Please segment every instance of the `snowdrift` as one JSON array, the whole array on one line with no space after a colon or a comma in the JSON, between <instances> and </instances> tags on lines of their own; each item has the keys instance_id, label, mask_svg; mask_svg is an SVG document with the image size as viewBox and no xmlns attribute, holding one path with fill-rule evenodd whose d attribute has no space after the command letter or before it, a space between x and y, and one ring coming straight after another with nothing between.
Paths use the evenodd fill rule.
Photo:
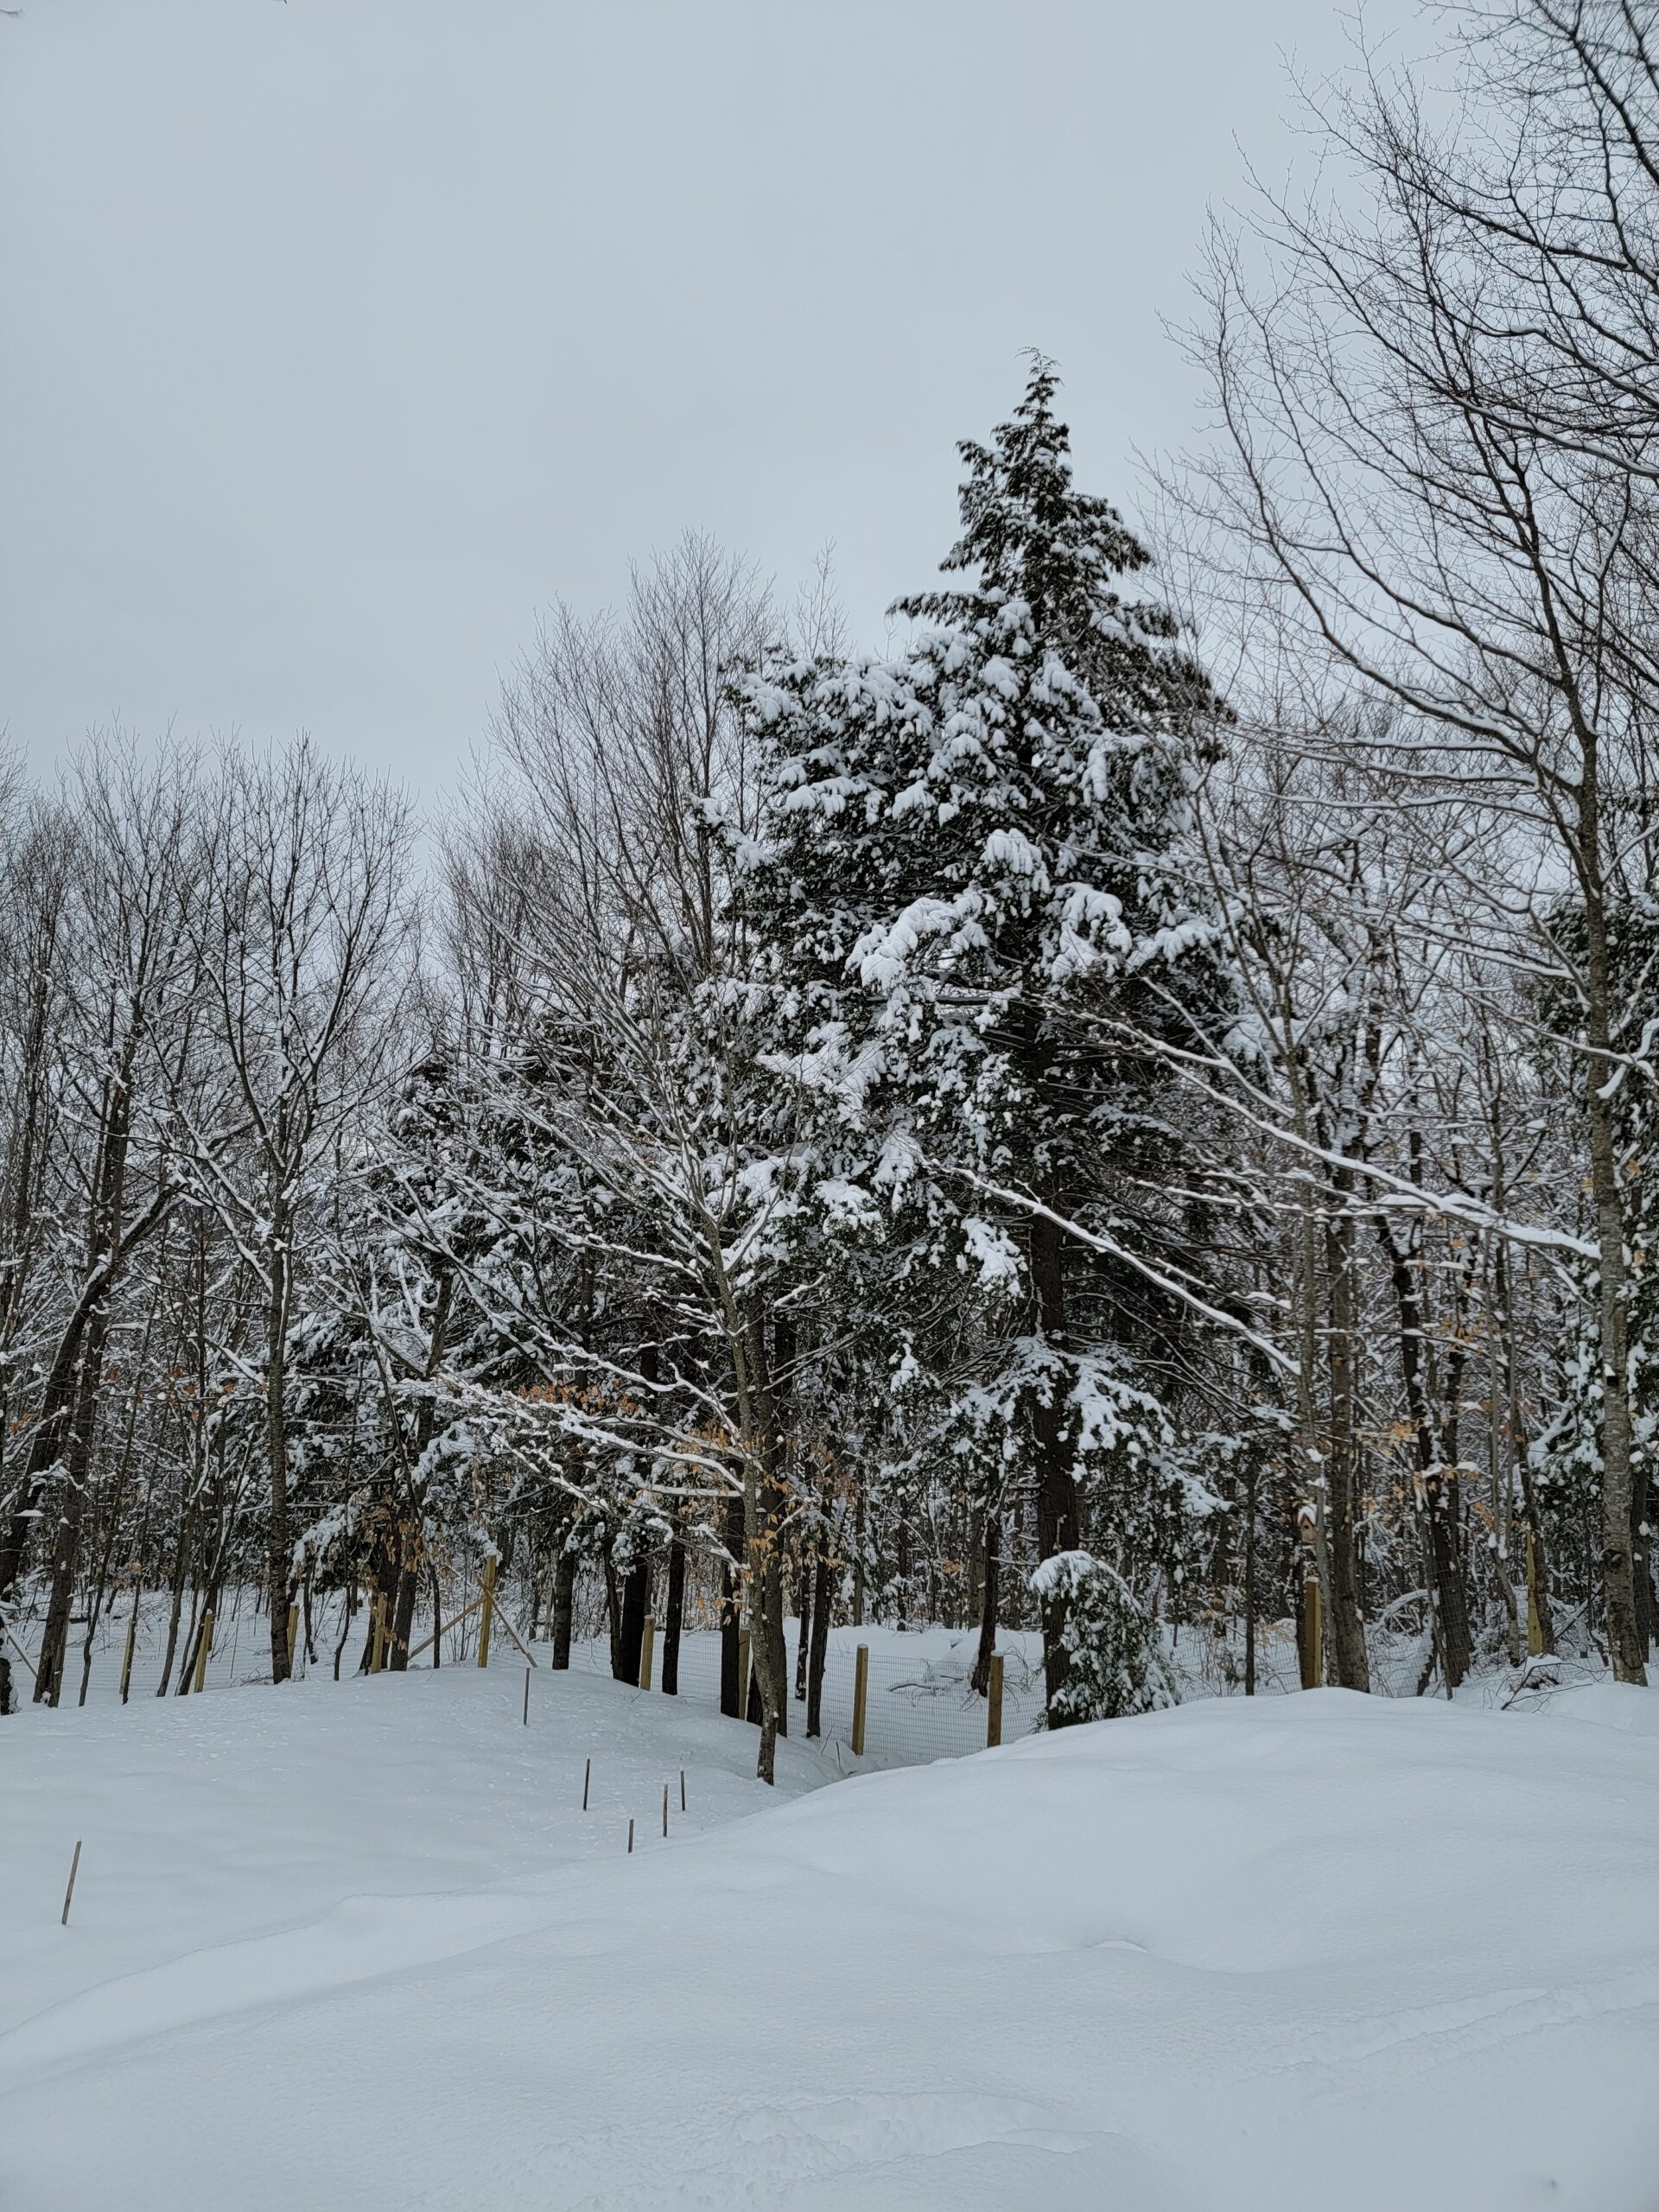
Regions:
<instances>
[{"instance_id":1,"label":"snowdrift","mask_svg":"<svg viewBox=\"0 0 1659 2212\"><path fill-rule=\"evenodd\" d=\"M1599 1688L1527 1714L1321 1694L1204 1704L768 1802L744 1777L748 1732L601 1682L542 1679L531 1730L501 1679L460 1673L207 1698L157 1712L67 1716L0 1738L8 1856L21 1837L23 1868L0 1903L0 2202L10 2212L119 2203L135 2212L509 2205L537 2208L779 2207L779 2211L1295 2212L1301 2207L1652 2212L1659 2196L1659 1694ZM90 1834L71 1929L55 1924L74 1821ZM794 1745L785 1789L805 1792L825 1769ZM579 1788L589 1755L605 1794L584 1819ZM660 1781L675 1774L671 1838L660 1838ZM677 1816L678 1764L694 1810Z\"/></svg>"}]
</instances>

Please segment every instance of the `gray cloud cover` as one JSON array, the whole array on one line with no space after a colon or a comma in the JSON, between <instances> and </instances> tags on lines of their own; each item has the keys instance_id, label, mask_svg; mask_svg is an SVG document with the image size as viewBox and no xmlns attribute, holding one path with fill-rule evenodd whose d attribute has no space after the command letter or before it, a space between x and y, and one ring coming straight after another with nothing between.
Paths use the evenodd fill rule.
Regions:
<instances>
[{"instance_id":1,"label":"gray cloud cover","mask_svg":"<svg viewBox=\"0 0 1659 2212\"><path fill-rule=\"evenodd\" d=\"M1341 19L1327 0L35 0L0 27L0 720L40 764L94 721L283 738L299 728L435 789L480 731L504 666L555 594L594 607L618 594L630 558L698 525L746 550L791 588L827 539L855 627L879 643L886 601L925 579L952 531L955 437L987 429L1016 391L1025 345L1059 357L1088 480L1127 498L1129 450L1185 435L1194 389L1159 319L1181 315L1205 204L1239 189L1239 141L1271 171L1289 158L1284 51L1322 69L1344 55Z\"/></svg>"}]
</instances>

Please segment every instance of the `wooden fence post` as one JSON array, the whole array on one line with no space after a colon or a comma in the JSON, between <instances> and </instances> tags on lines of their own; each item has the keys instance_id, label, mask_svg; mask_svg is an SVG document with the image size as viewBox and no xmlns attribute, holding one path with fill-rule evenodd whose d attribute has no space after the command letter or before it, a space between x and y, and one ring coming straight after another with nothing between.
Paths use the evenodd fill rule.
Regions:
<instances>
[{"instance_id":1,"label":"wooden fence post","mask_svg":"<svg viewBox=\"0 0 1659 2212\"><path fill-rule=\"evenodd\" d=\"M493 1554L486 1562L483 1581L483 1597L477 1665L481 1669L487 1668L494 1608L494 1595L497 1561Z\"/></svg>"},{"instance_id":2,"label":"wooden fence post","mask_svg":"<svg viewBox=\"0 0 1659 2212\"><path fill-rule=\"evenodd\" d=\"M137 1597L135 1592L133 1608L126 1635L121 1676L120 1694L121 1702L124 1705L128 1700L134 1656L138 1607Z\"/></svg>"},{"instance_id":3,"label":"wooden fence post","mask_svg":"<svg viewBox=\"0 0 1659 2212\"><path fill-rule=\"evenodd\" d=\"M204 1613L198 1643L193 1684L194 1694L200 1694L204 1688L207 1667L212 1648L214 1622L213 1612L210 1610Z\"/></svg>"},{"instance_id":4,"label":"wooden fence post","mask_svg":"<svg viewBox=\"0 0 1659 2212\"><path fill-rule=\"evenodd\" d=\"M663 1792L663 1834L665 1839L669 1833L669 1809L670 1785L664 1783Z\"/></svg>"},{"instance_id":5,"label":"wooden fence post","mask_svg":"<svg viewBox=\"0 0 1659 2212\"><path fill-rule=\"evenodd\" d=\"M868 1645L861 1644L856 1647L852 1727L852 1750L855 1757L861 1757L864 1751L867 1712L869 1650Z\"/></svg>"},{"instance_id":6,"label":"wooden fence post","mask_svg":"<svg viewBox=\"0 0 1659 2212\"><path fill-rule=\"evenodd\" d=\"M1304 1634L1302 1656L1302 1688L1313 1690L1321 1685L1323 1675L1322 1601L1320 1585L1316 1576L1308 1575L1304 1581Z\"/></svg>"},{"instance_id":7,"label":"wooden fence post","mask_svg":"<svg viewBox=\"0 0 1659 2212\"><path fill-rule=\"evenodd\" d=\"M82 1847L81 1840L78 1840L74 1849L60 1924L67 1927L73 1891Z\"/></svg>"},{"instance_id":8,"label":"wooden fence post","mask_svg":"<svg viewBox=\"0 0 1659 2212\"><path fill-rule=\"evenodd\" d=\"M1002 1740L1002 1716L1004 1675L1004 1659L1002 1654L993 1654L990 1661L987 1708L987 1748L999 1747Z\"/></svg>"},{"instance_id":9,"label":"wooden fence post","mask_svg":"<svg viewBox=\"0 0 1659 2212\"><path fill-rule=\"evenodd\" d=\"M588 1756L585 1763L582 1807L584 1813L588 1809L589 1792L591 1779L591 1756Z\"/></svg>"},{"instance_id":10,"label":"wooden fence post","mask_svg":"<svg viewBox=\"0 0 1659 2212\"><path fill-rule=\"evenodd\" d=\"M288 1657L291 1676L296 1668L298 1656L301 1611L300 1605L296 1602L289 1605L288 1620Z\"/></svg>"},{"instance_id":11,"label":"wooden fence post","mask_svg":"<svg viewBox=\"0 0 1659 2212\"><path fill-rule=\"evenodd\" d=\"M1542 1654L1544 1644L1541 1616L1538 1603L1536 1549L1533 1530L1529 1526L1525 1535L1525 1560L1528 1618L1527 1626L1529 1656L1535 1657Z\"/></svg>"},{"instance_id":12,"label":"wooden fence post","mask_svg":"<svg viewBox=\"0 0 1659 2212\"><path fill-rule=\"evenodd\" d=\"M654 1618L648 1614L644 1620L640 1652L639 1687L642 1691L649 1692L652 1686L655 1624Z\"/></svg>"}]
</instances>

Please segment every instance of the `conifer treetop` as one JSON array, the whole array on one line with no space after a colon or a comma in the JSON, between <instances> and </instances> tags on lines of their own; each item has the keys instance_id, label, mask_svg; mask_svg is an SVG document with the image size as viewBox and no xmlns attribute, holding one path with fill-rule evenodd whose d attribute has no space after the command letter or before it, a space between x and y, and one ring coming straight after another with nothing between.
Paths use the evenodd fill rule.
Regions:
<instances>
[{"instance_id":1,"label":"conifer treetop","mask_svg":"<svg viewBox=\"0 0 1659 2212\"><path fill-rule=\"evenodd\" d=\"M978 571L974 588L912 594L895 601L889 613L954 626L977 626L1001 612L1011 650L1020 652L1020 631L1084 653L1096 640L1122 642L1132 633L1141 643L1173 640L1179 628L1173 615L1161 605L1123 601L1111 588L1114 580L1150 568L1152 556L1108 499L1074 488L1068 427L1053 410L1060 379L1053 362L1034 353L1024 393L1010 418L993 429L990 445L963 439L957 447L966 471L958 493L963 531L939 564L945 573ZM1200 686L1192 703L1210 703L1209 690L1194 663L1180 671Z\"/></svg>"}]
</instances>

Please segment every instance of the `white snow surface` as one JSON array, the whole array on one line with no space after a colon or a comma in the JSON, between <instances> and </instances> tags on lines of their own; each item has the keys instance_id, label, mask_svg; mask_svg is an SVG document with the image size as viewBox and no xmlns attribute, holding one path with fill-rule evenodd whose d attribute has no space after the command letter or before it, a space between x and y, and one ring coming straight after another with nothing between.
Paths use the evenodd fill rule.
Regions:
<instances>
[{"instance_id":1,"label":"white snow surface","mask_svg":"<svg viewBox=\"0 0 1659 2212\"><path fill-rule=\"evenodd\" d=\"M754 1733L698 1707L581 1674L536 1676L524 1728L522 1672L503 1665L24 1713L0 1726L0 2205L7 2212L296 2212L416 2208L778 2208L782 2212L1655 2212L1659 2190L1659 1694L1597 1685L1523 1713L1340 1694L1205 1701L960 1759L834 1782L834 1760L791 1742L775 1795L751 1780ZM86 1841L69 1929L58 1920L75 1837Z\"/></svg>"}]
</instances>

